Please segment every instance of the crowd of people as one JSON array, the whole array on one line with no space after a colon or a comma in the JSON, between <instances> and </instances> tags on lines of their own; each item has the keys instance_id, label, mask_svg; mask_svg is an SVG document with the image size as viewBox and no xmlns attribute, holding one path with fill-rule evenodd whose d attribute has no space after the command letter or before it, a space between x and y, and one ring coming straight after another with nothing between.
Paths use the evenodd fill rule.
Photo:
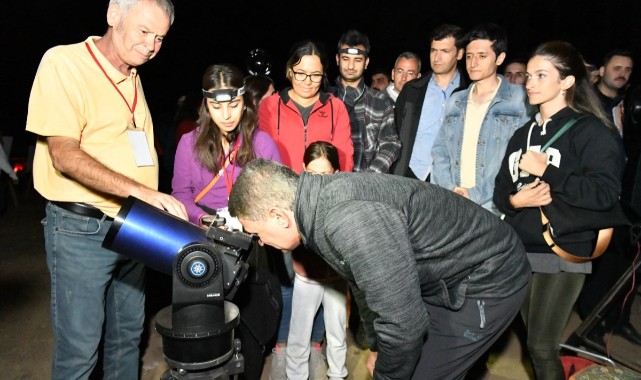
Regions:
<instances>
[{"instance_id":1,"label":"crowd of people","mask_svg":"<svg viewBox=\"0 0 641 380\"><path fill-rule=\"evenodd\" d=\"M44 54L31 90L26 130L38 136L33 168L35 189L47 200L44 228L47 262L51 277L51 311L54 339L52 379L86 379L98 368L106 379L138 379L144 312L144 265L101 246L124 199L130 195L205 229L220 215L226 215L228 226L258 236L252 255L249 282L274 285L246 287L237 295L242 317L238 330L246 362L242 378L259 380L266 354L272 354L270 379L346 379L347 326L364 337L356 342L370 350L366 366L375 379L462 379L510 326L519 313L526 327L527 350L537 379L565 379L557 344L578 298L586 316L598 301L581 291L591 282L596 228L553 234L554 244L541 231L543 211L553 206L602 213L631 200L635 176L640 148L625 142L639 134L626 120L625 96L633 66L632 52L613 49L598 69L597 81L578 50L565 41L544 42L526 59L509 57L506 31L496 24L480 24L467 31L451 23L436 27L429 36L429 68L424 71L418 53L401 52L391 70L371 70L371 87L365 83L371 48L367 35L350 28L336 42L335 61L340 75L332 82L327 75L330 61L317 42L303 40L292 47L283 72L290 86L279 90L267 73L246 72L229 63L214 63L203 72L201 91L182 100L181 123L175 126L171 195L158 190L159 162L154 140L154 127L137 68L157 55L175 17L171 0L111 0L107 12L108 32L76 44L53 47ZM641 335L630 325L628 312L601 326L641 345ZM626 263L631 246L620 228L605 256ZM608 278L592 286L604 293L617 277L609 271ZM556 253L558 247L579 257L575 262ZM594 261L594 267L609 267L608 261Z\"/></svg>"}]
</instances>

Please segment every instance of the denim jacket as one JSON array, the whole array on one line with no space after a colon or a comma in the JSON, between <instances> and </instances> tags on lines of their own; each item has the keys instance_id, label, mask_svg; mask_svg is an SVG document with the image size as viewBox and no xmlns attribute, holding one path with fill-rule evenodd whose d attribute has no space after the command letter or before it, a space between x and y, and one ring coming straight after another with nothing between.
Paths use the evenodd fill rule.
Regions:
<instances>
[{"instance_id":1,"label":"denim jacket","mask_svg":"<svg viewBox=\"0 0 641 380\"><path fill-rule=\"evenodd\" d=\"M500 75L501 81L497 93L490 103L479 133L476 162L476 186L468 190L470 200L499 215L500 213L492 201L495 178L498 172L508 143L515 130L524 125L529 119L527 101L523 87L509 83ZM460 162L463 139L466 112L469 95L472 84L466 90L453 93L447 104L442 126L437 137L432 150L434 165L432 173L432 182L451 190L460 185L461 181L461 166Z\"/></svg>"}]
</instances>

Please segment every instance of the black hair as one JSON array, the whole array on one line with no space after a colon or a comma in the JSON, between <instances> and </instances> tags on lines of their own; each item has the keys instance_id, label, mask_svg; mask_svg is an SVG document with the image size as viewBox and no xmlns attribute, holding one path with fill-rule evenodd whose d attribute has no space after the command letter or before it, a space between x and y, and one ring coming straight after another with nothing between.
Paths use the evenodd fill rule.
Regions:
<instances>
[{"instance_id":1,"label":"black hair","mask_svg":"<svg viewBox=\"0 0 641 380\"><path fill-rule=\"evenodd\" d=\"M262 74L257 75L250 75L246 77L244 81L245 85L245 90L250 96L253 102L257 107L260 101L267 92L270 86L275 86L274 81L269 76Z\"/></svg>"},{"instance_id":2,"label":"black hair","mask_svg":"<svg viewBox=\"0 0 641 380\"><path fill-rule=\"evenodd\" d=\"M434 29L429 36L429 42L435 41L439 41L444 39L450 37L454 38L457 51L465 47L464 40L465 35L463 29L455 25L449 24L442 24Z\"/></svg>"},{"instance_id":3,"label":"black hair","mask_svg":"<svg viewBox=\"0 0 641 380\"><path fill-rule=\"evenodd\" d=\"M327 159L334 170L339 170L340 167L339 162L339 156L337 148L332 144L328 142L322 141L316 141L307 147L304 153L303 161L305 165L307 165L314 160L320 158L324 157Z\"/></svg>"},{"instance_id":4,"label":"black hair","mask_svg":"<svg viewBox=\"0 0 641 380\"><path fill-rule=\"evenodd\" d=\"M200 163L213 173L218 172L222 167L222 158L224 154L221 143L222 133L211 117L206 100L203 100L200 108L198 121L199 131L194 146L194 153ZM242 96L244 107L242 118L234 131L227 134L226 138L231 144L237 139L239 134L243 136L243 143L239 148L235 159L239 166L243 166L255 158L253 143L253 137L257 123L257 111L249 95L246 91ZM244 74L240 69L230 64L216 64L208 67L203 75L202 82L202 89L209 91L223 88L232 89L238 89L244 86Z\"/></svg>"},{"instance_id":5,"label":"black hair","mask_svg":"<svg viewBox=\"0 0 641 380\"><path fill-rule=\"evenodd\" d=\"M491 23L483 24L475 26L472 30L468 32L464 39L466 47L471 42L477 40L488 40L492 42L492 48L497 57L502 53L507 52L507 46L508 42L506 33L504 29L498 25Z\"/></svg>"},{"instance_id":6,"label":"black hair","mask_svg":"<svg viewBox=\"0 0 641 380\"><path fill-rule=\"evenodd\" d=\"M302 41L294 44L290 51L290 57L286 63L285 74L290 81L294 79L290 75L293 71L293 67L300 63L303 56L310 55L314 55L318 56L322 66L324 78L323 82L326 82L326 78L325 74L327 66L327 60L324 52L318 43L311 41Z\"/></svg>"},{"instance_id":7,"label":"black hair","mask_svg":"<svg viewBox=\"0 0 641 380\"><path fill-rule=\"evenodd\" d=\"M390 75L390 70L382 67L378 67L370 71L370 77L378 74L382 74L386 76L389 79L387 80L391 80Z\"/></svg>"},{"instance_id":8,"label":"black hair","mask_svg":"<svg viewBox=\"0 0 641 380\"><path fill-rule=\"evenodd\" d=\"M597 95L590 81L584 62L584 60L579 51L569 43L564 41L550 41L542 44L537 47L531 57L538 56L544 57L549 60L559 73L561 81L569 76L574 76L575 80L574 85L565 91L565 99L569 107L579 112L593 115L600 119L606 126L612 128L612 124L604 113Z\"/></svg>"},{"instance_id":9,"label":"black hair","mask_svg":"<svg viewBox=\"0 0 641 380\"><path fill-rule=\"evenodd\" d=\"M520 57L516 57L505 61L504 64L506 66L513 63L523 64L523 65L527 66L527 60L524 58Z\"/></svg>"},{"instance_id":10,"label":"black hair","mask_svg":"<svg viewBox=\"0 0 641 380\"><path fill-rule=\"evenodd\" d=\"M337 47L339 51L344 44L350 47L354 47L358 45L364 46L366 54L366 58L369 55L371 47L368 37L357 30L351 29L344 33L340 38Z\"/></svg>"},{"instance_id":11,"label":"black hair","mask_svg":"<svg viewBox=\"0 0 641 380\"><path fill-rule=\"evenodd\" d=\"M602 61L602 66L607 66L607 65L614 56L623 56L629 58L629 59L634 60L633 54L631 51L623 49L615 49L608 52L607 52Z\"/></svg>"}]
</instances>

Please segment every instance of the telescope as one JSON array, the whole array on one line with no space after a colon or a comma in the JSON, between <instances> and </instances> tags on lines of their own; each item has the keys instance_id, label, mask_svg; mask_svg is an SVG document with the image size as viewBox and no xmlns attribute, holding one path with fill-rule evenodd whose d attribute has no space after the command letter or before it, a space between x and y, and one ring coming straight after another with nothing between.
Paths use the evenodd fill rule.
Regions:
<instances>
[{"instance_id":1,"label":"telescope","mask_svg":"<svg viewBox=\"0 0 641 380\"><path fill-rule=\"evenodd\" d=\"M156 315L155 328L162 337L163 353L166 361L171 368L162 375L161 380L196 379L235 379L244 369L244 362L240 349L240 340L234 337L234 329L240 322L239 308L231 302L240 284L245 280L248 270L247 260L254 242L254 237L239 231L230 231L213 226L208 229L203 229L131 196L125 200L103 242L103 247L135 259L152 268L172 276L172 304L160 310Z\"/></svg>"}]
</instances>

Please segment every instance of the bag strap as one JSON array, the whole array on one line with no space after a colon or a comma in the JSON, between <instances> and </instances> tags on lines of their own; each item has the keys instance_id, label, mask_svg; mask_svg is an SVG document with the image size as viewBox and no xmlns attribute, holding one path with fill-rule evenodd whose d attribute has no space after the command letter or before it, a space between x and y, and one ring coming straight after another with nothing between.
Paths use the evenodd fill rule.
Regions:
<instances>
[{"instance_id":1,"label":"bag strap","mask_svg":"<svg viewBox=\"0 0 641 380\"><path fill-rule=\"evenodd\" d=\"M220 170L203 190L195 197L194 202L197 203L203 197L208 193L218 180L222 171L223 170L227 168L230 163L234 158L236 154L236 150L234 150L229 157L226 162L223 169Z\"/></svg>"},{"instance_id":2,"label":"bag strap","mask_svg":"<svg viewBox=\"0 0 641 380\"><path fill-rule=\"evenodd\" d=\"M545 241L555 254L568 261L574 263L584 263L597 258L603 254L607 248L613 235L613 228L608 228L599 230L595 247L590 257L582 257L574 255L564 250L555 243L552 237L550 224L541 207L539 207L541 216L543 236Z\"/></svg>"},{"instance_id":3,"label":"bag strap","mask_svg":"<svg viewBox=\"0 0 641 380\"><path fill-rule=\"evenodd\" d=\"M613 228L601 229L598 234L596 246L590 257L582 257L574 255L564 250L555 243L552 237L551 228L549 221L543 211L542 207L539 207L541 216L543 237L546 242L553 252L562 258L570 262L577 263L584 263L594 259L602 255L607 248L611 239L613 232ZM582 116L578 118L569 120L539 151L544 152L562 135L568 130L579 120L586 116Z\"/></svg>"},{"instance_id":4,"label":"bag strap","mask_svg":"<svg viewBox=\"0 0 641 380\"><path fill-rule=\"evenodd\" d=\"M586 116L581 116L581 117L574 119L569 120L545 145L541 148L540 152L545 152L546 149L553 143L562 135L573 126L576 122L585 117Z\"/></svg>"}]
</instances>

